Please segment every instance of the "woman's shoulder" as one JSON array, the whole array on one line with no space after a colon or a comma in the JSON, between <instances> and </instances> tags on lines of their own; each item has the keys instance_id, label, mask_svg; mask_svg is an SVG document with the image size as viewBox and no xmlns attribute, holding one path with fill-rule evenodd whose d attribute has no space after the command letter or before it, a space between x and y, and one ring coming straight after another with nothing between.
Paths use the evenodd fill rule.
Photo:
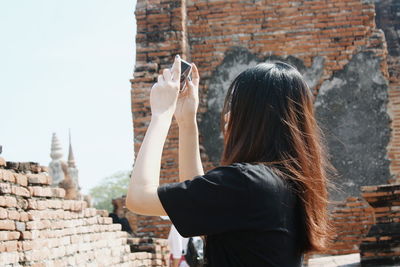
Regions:
<instances>
[{"instance_id":1,"label":"woman's shoulder","mask_svg":"<svg viewBox=\"0 0 400 267\"><path fill-rule=\"evenodd\" d=\"M239 162L235 162L228 165L222 165L208 171L205 176L220 180L221 181L225 181L229 178L228 182L247 183L251 188L251 184L252 185L263 188L267 188L286 187L288 183L279 175L278 175L274 169L266 164L262 163Z\"/></svg>"},{"instance_id":2,"label":"woman's shoulder","mask_svg":"<svg viewBox=\"0 0 400 267\"><path fill-rule=\"evenodd\" d=\"M245 176L250 183L261 185L267 185L275 187L280 187L286 185L286 180L282 176L277 173L275 169L267 164L263 163L238 162L231 165L236 168L242 172L243 176Z\"/></svg>"},{"instance_id":3,"label":"woman's shoulder","mask_svg":"<svg viewBox=\"0 0 400 267\"><path fill-rule=\"evenodd\" d=\"M259 163L240 162L235 162L228 165L221 165L214 168L209 171L209 172L214 171L234 171L245 172L250 169L259 168Z\"/></svg>"},{"instance_id":4,"label":"woman's shoulder","mask_svg":"<svg viewBox=\"0 0 400 267\"><path fill-rule=\"evenodd\" d=\"M211 169L204 174L204 175L200 177L216 184L222 184L230 186L236 185L239 186L243 186L248 183L248 179L246 179L244 166L240 163L233 163L228 165L221 165Z\"/></svg>"},{"instance_id":5,"label":"woman's shoulder","mask_svg":"<svg viewBox=\"0 0 400 267\"><path fill-rule=\"evenodd\" d=\"M245 169L242 163L231 163L233 164L225 165L220 165L213 168L212 168L205 173L205 175L221 174L225 174L232 175L232 174L241 175L241 173L245 171Z\"/></svg>"},{"instance_id":6,"label":"woman's shoulder","mask_svg":"<svg viewBox=\"0 0 400 267\"><path fill-rule=\"evenodd\" d=\"M264 163L240 162L236 162L226 166L228 167L237 169L244 173L247 173L258 174L262 176L265 176L266 174L270 175L277 176L272 167Z\"/></svg>"}]
</instances>

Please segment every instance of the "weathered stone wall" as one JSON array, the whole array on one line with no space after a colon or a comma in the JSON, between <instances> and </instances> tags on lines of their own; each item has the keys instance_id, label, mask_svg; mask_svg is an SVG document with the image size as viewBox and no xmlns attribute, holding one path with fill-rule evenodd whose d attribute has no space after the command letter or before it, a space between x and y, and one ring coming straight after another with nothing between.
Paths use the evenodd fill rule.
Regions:
<instances>
[{"instance_id":1,"label":"weathered stone wall","mask_svg":"<svg viewBox=\"0 0 400 267\"><path fill-rule=\"evenodd\" d=\"M400 179L400 134L399 130L400 120L400 43L400 2L395 0L375 0L376 10L376 24L379 29L382 29L386 36L388 54L387 58L389 77L389 101L388 110L392 120L392 129L391 140L388 149L388 156L391 162L390 169L393 176L390 182L394 183L396 179Z\"/></svg>"},{"instance_id":2,"label":"weathered stone wall","mask_svg":"<svg viewBox=\"0 0 400 267\"><path fill-rule=\"evenodd\" d=\"M390 119L387 112L388 94L388 83L386 78L382 73L380 64L384 59L371 52L359 52L353 56L349 63L345 65L343 70L335 72L331 79L324 81L320 88L315 104L318 119L325 131L331 155L331 161L338 170L340 175L337 181L342 185L340 189L345 192L332 192L333 199L338 200L343 196L360 196L360 185L369 185L385 183L390 179L389 161L387 157L387 148L390 138Z\"/></svg>"},{"instance_id":3,"label":"weathered stone wall","mask_svg":"<svg viewBox=\"0 0 400 267\"><path fill-rule=\"evenodd\" d=\"M348 197L360 196L359 186L387 183L392 174L398 174L400 169L396 167L398 154L397 130L390 132L396 125L388 112L388 103L396 103L397 88L388 82L394 75L388 73L387 54L384 33L376 27L374 2L361 0L303 1L280 0L276 1L210 1L206 0L190 1L139 1L135 12L137 20L137 59L132 88L132 109L135 139L135 152L137 153L150 120L149 92L161 69L170 67L174 55L178 53L184 58L197 64L200 72L200 104L198 118L200 129L201 155L206 171L218 165L222 147L220 134L219 117L224 96L229 84L237 74L248 67L267 60L278 59L294 64L306 78L316 97L316 112L327 138L332 160L340 175L334 180L339 190L330 192L332 200L340 202ZM162 158L161 182L173 182L178 180L178 136L177 125L172 123ZM156 217L137 216L138 233L166 237L169 230L168 224ZM393 148L390 155L386 150L391 140ZM391 112L397 117L398 111Z\"/></svg>"},{"instance_id":4,"label":"weathered stone wall","mask_svg":"<svg viewBox=\"0 0 400 267\"><path fill-rule=\"evenodd\" d=\"M167 266L167 260L169 255L167 241L159 239L131 239L127 232L121 231L121 224L112 224L112 219L106 211L88 207L85 201L63 199L65 195L65 189L50 187L52 180L40 165L29 163L16 163L6 162L0 157L0 266L7 266L136 266Z\"/></svg>"},{"instance_id":5,"label":"weathered stone wall","mask_svg":"<svg viewBox=\"0 0 400 267\"><path fill-rule=\"evenodd\" d=\"M391 139L388 148L388 157L391 161L390 168L392 176L389 181L390 185L383 185L367 186L361 187L362 195L368 202L373 207L377 223L373 225L367 235L362 241L360 245L361 262L362 266L394 266L400 264L400 255L399 251L400 247L400 192L399 188L400 180L400 134L399 130L400 114L400 17L400 2L395 0L375 0L376 15L376 24L378 28L382 29L385 34L388 52L387 59L389 79L389 87L388 91L389 99L388 109L391 119Z\"/></svg>"}]
</instances>

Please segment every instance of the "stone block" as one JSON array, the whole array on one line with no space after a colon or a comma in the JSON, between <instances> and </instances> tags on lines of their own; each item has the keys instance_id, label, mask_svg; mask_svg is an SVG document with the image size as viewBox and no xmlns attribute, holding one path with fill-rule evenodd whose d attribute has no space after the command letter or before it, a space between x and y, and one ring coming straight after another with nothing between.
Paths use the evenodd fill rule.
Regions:
<instances>
[{"instance_id":1,"label":"stone block","mask_svg":"<svg viewBox=\"0 0 400 267\"><path fill-rule=\"evenodd\" d=\"M44 173L41 173L37 174L27 174L28 182L30 184L35 185L39 184L40 185L49 185L50 183L49 175L48 175Z\"/></svg>"},{"instance_id":2,"label":"stone block","mask_svg":"<svg viewBox=\"0 0 400 267\"><path fill-rule=\"evenodd\" d=\"M23 186L27 186L28 182L28 180L26 176L26 175L21 174L17 173L14 174L15 178L15 183L19 184Z\"/></svg>"},{"instance_id":3,"label":"stone block","mask_svg":"<svg viewBox=\"0 0 400 267\"><path fill-rule=\"evenodd\" d=\"M14 230L16 229L15 224L16 223L12 220L7 219L5 220L0 220L0 230Z\"/></svg>"}]
</instances>

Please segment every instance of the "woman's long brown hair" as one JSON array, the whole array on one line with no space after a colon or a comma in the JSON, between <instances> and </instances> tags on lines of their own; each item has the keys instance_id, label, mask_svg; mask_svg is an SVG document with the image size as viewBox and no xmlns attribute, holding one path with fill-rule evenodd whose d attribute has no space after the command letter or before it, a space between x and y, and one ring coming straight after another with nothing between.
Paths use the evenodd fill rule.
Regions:
<instances>
[{"instance_id":1,"label":"woman's long brown hair","mask_svg":"<svg viewBox=\"0 0 400 267\"><path fill-rule=\"evenodd\" d=\"M221 116L221 128L224 134L224 147L221 164L226 165L236 162L262 163L272 168L279 176L293 184L301 204L303 228L305 232L305 239L302 245L302 252L323 252L330 245L333 231L328 212L328 187L332 186L327 177L327 169L336 172L327 159L327 153L323 138L323 134L318 125L314 114L313 95L301 74L292 66L283 62L277 61L269 63L263 63L244 71L235 78L228 90ZM225 130L225 118L228 113L229 119Z\"/></svg>"}]
</instances>

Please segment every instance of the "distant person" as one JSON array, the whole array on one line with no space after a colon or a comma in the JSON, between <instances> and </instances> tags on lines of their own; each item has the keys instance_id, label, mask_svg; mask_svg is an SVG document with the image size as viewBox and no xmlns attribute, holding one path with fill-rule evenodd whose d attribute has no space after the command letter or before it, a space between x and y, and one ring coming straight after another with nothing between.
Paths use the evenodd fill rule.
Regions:
<instances>
[{"instance_id":1,"label":"distant person","mask_svg":"<svg viewBox=\"0 0 400 267\"><path fill-rule=\"evenodd\" d=\"M168 237L168 242L170 250L170 266L177 267L203 267L203 245L202 238L198 237L185 238L180 235L172 223ZM169 216L159 216L164 220L168 219L169 221Z\"/></svg>"},{"instance_id":2,"label":"distant person","mask_svg":"<svg viewBox=\"0 0 400 267\"><path fill-rule=\"evenodd\" d=\"M128 234L132 234L132 230L130 226L129 221L125 218L119 218L116 213L111 213L110 212L109 217L111 217L114 224L115 223L121 224L121 231L124 231L130 233Z\"/></svg>"},{"instance_id":3,"label":"distant person","mask_svg":"<svg viewBox=\"0 0 400 267\"><path fill-rule=\"evenodd\" d=\"M168 242L170 247L170 257L171 267L189 267L185 259L186 249L188 241L188 238L182 237L177 231L173 224L171 228L168 238Z\"/></svg>"},{"instance_id":4,"label":"distant person","mask_svg":"<svg viewBox=\"0 0 400 267\"><path fill-rule=\"evenodd\" d=\"M204 174L199 151L198 132L196 117L199 100L198 94L199 78L197 67L193 64L192 81L186 80L187 88L180 93L181 62L178 55L172 68L163 70L150 92L151 120L134 166L126 200L127 207L135 213L147 215L168 215L179 233L184 237L205 235L205 266L222 267L249 266L297 267L302 265L304 253L322 251L326 249L332 235L331 223L328 219L328 187L327 171L331 166L327 159L321 132L314 117L313 94L301 74L291 65L279 61L258 64L243 71L233 80L227 91L221 115L221 128L224 141L223 151L220 165ZM161 158L163 146L174 115L179 127L179 182L159 185Z\"/></svg>"},{"instance_id":5,"label":"distant person","mask_svg":"<svg viewBox=\"0 0 400 267\"><path fill-rule=\"evenodd\" d=\"M118 204L115 198L112 201L113 208L113 212L108 214L108 216L112 218L113 223L116 223L121 224L121 230L130 233L128 234L133 234L133 233L128 220L126 219L128 218L122 217L120 218L118 215Z\"/></svg>"}]
</instances>

